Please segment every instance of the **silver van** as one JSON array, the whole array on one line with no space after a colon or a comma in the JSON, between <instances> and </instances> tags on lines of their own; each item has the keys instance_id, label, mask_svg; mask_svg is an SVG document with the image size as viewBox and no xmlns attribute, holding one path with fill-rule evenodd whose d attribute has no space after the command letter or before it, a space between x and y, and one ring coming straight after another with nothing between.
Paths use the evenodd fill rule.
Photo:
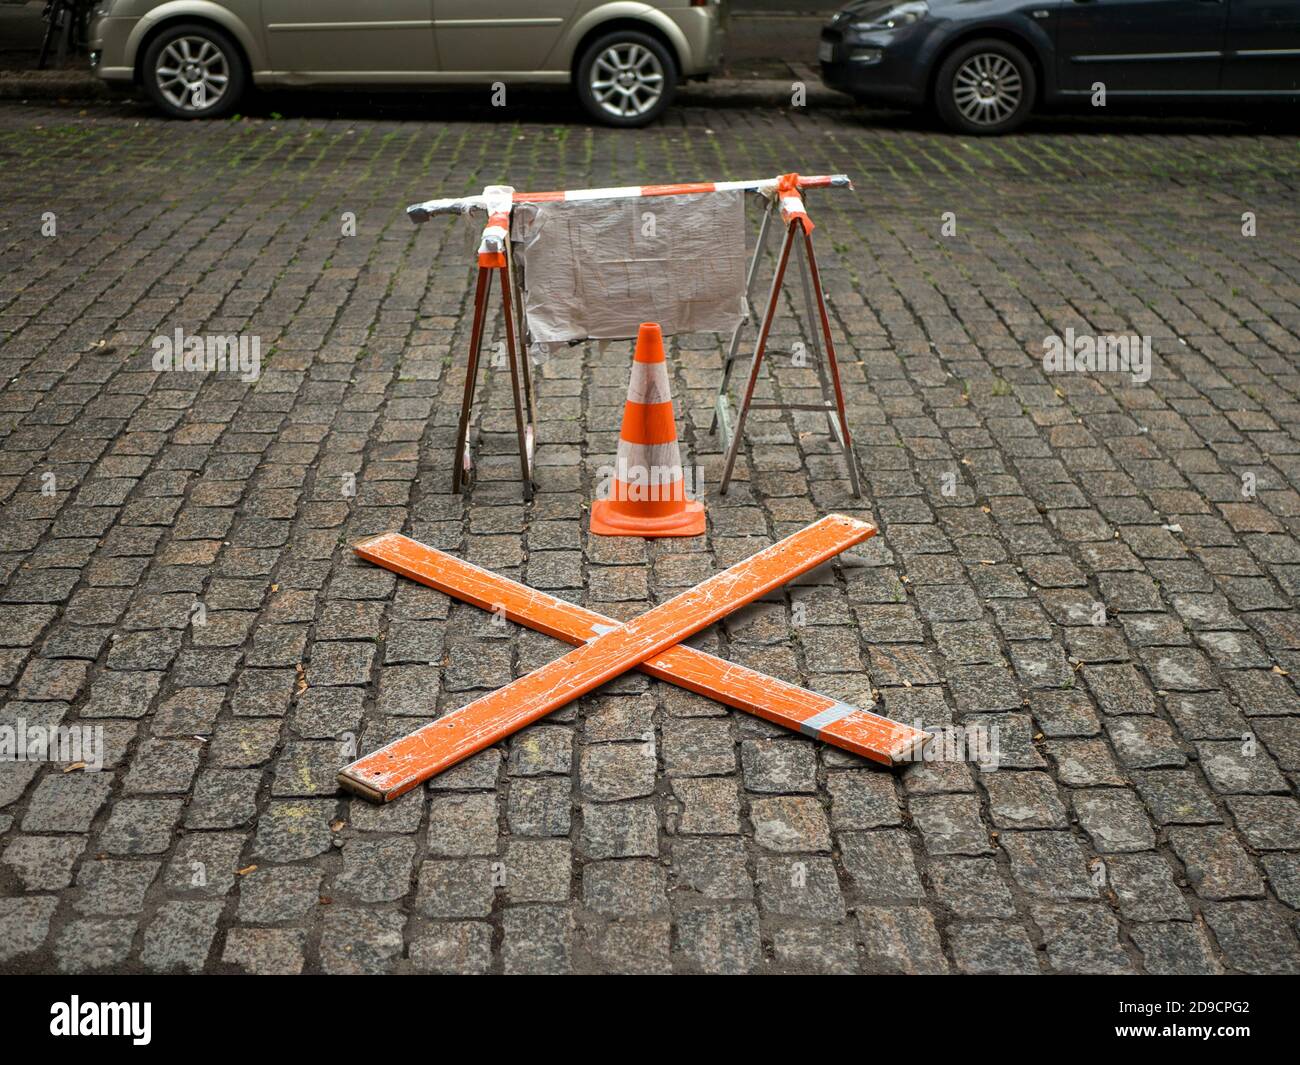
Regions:
<instances>
[{"instance_id":1,"label":"silver van","mask_svg":"<svg viewBox=\"0 0 1300 1065\"><path fill-rule=\"evenodd\" d=\"M720 62L728 0L438 0L98 0L90 28L91 63L96 73L107 82L139 84L162 111L179 118L215 118L231 111L251 84L263 87L526 84L572 84L585 109L597 120L615 126L640 126L654 120L668 107L681 80L707 76Z\"/></svg>"}]
</instances>

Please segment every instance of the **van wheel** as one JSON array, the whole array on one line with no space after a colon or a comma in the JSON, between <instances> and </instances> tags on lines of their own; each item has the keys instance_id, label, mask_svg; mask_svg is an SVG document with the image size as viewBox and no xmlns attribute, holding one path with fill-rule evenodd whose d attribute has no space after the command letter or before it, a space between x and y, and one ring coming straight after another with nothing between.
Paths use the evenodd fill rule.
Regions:
<instances>
[{"instance_id":1,"label":"van wheel","mask_svg":"<svg viewBox=\"0 0 1300 1065\"><path fill-rule=\"evenodd\" d=\"M978 135L994 135L1009 132L1022 124L1031 112L1036 98L1036 80L1032 66L1024 54L1014 46L995 39L980 39L957 48L941 65L935 81L935 107L941 119L951 128L960 132Z\"/></svg>"},{"instance_id":2,"label":"van wheel","mask_svg":"<svg viewBox=\"0 0 1300 1065\"><path fill-rule=\"evenodd\" d=\"M582 105L597 120L608 125L624 127L644 126L658 118L671 103L676 91L677 75L673 59L664 45L647 34L630 30L616 30L593 41L584 52L577 68L576 90Z\"/></svg>"},{"instance_id":3,"label":"van wheel","mask_svg":"<svg viewBox=\"0 0 1300 1065\"><path fill-rule=\"evenodd\" d=\"M244 92L247 82L247 73L242 55L232 39L224 32L213 27L196 23L181 23L166 28L150 44L143 59L142 78L146 92L159 108L173 117L190 119L219 117L230 112Z\"/></svg>"}]
</instances>

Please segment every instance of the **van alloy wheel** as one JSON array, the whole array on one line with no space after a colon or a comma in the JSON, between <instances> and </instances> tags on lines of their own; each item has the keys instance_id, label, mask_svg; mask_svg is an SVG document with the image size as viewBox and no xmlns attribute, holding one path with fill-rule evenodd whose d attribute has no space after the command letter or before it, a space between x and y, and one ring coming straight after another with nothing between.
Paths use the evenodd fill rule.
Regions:
<instances>
[{"instance_id":1,"label":"van alloy wheel","mask_svg":"<svg viewBox=\"0 0 1300 1065\"><path fill-rule=\"evenodd\" d=\"M589 77L589 86L593 96L602 109L619 118L632 118L645 114L658 103L664 87L664 70L657 56L649 49L636 42L619 42L609 46L597 56L592 64Z\"/></svg>"},{"instance_id":2,"label":"van alloy wheel","mask_svg":"<svg viewBox=\"0 0 1300 1065\"><path fill-rule=\"evenodd\" d=\"M154 67L154 77L159 91L173 106L182 111L196 113L208 110L219 102L226 91L230 78L230 63L224 52L211 40L196 36L182 36L171 41L159 54Z\"/></svg>"}]
</instances>

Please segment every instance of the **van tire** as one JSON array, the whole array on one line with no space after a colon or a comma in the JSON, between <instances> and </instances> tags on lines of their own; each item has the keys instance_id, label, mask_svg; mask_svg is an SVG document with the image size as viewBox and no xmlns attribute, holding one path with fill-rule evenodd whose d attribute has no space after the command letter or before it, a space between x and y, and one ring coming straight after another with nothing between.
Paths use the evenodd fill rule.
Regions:
<instances>
[{"instance_id":1,"label":"van tire","mask_svg":"<svg viewBox=\"0 0 1300 1065\"><path fill-rule=\"evenodd\" d=\"M636 30L618 29L596 38L584 51L577 67L575 89L584 109L599 122L612 126L630 128L645 126L659 117L671 104L675 95L678 78L676 64L667 47L653 36Z\"/></svg>"},{"instance_id":2,"label":"van tire","mask_svg":"<svg viewBox=\"0 0 1300 1065\"><path fill-rule=\"evenodd\" d=\"M204 23L181 22L165 27L148 45L141 66L141 80L146 93L156 106L171 117L184 119L217 118L228 114L244 95L248 82L247 66L240 48L226 32Z\"/></svg>"}]
</instances>

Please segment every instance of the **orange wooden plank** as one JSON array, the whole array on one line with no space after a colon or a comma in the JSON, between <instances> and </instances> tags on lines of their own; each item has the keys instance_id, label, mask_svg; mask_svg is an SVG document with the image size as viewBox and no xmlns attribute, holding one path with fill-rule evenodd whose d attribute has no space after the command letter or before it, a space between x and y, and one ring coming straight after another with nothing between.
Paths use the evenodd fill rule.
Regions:
<instances>
[{"instance_id":1,"label":"orange wooden plank","mask_svg":"<svg viewBox=\"0 0 1300 1065\"><path fill-rule=\"evenodd\" d=\"M678 643L636 667L642 672L886 765L896 765L916 753L929 737L925 732ZM359 542L352 547L358 556L411 579L572 644L583 644L618 623L611 618L527 587L397 533L387 533Z\"/></svg>"},{"instance_id":2,"label":"orange wooden plank","mask_svg":"<svg viewBox=\"0 0 1300 1065\"><path fill-rule=\"evenodd\" d=\"M599 635L555 661L343 768L337 777L342 786L370 798L390 802L423 781L632 668L874 534L874 525L850 517L833 513L627 623Z\"/></svg>"}]
</instances>

